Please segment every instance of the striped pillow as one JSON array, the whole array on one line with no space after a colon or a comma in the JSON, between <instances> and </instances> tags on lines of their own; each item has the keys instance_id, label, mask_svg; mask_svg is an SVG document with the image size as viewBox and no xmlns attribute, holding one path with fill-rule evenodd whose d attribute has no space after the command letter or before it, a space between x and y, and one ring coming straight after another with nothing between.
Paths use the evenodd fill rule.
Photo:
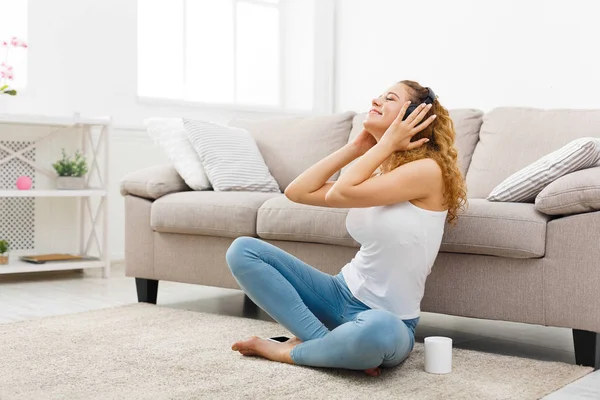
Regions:
<instances>
[{"instance_id":1,"label":"striped pillow","mask_svg":"<svg viewBox=\"0 0 600 400\"><path fill-rule=\"evenodd\" d=\"M600 165L600 139L588 137L584 137L570 142L561 148L543 157L512 175L496 186L486 199L490 201L519 202L533 202L535 198L546 186L562 176L578 170Z\"/></svg>"},{"instance_id":2,"label":"striped pillow","mask_svg":"<svg viewBox=\"0 0 600 400\"><path fill-rule=\"evenodd\" d=\"M258 148L251 134L245 129L229 127L204 121L191 120L183 118L183 122L189 138L199 157L212 186L215 191L247 191L270 192L280 192L279 186L270 173Z\"/></svg>"}]
</instances>

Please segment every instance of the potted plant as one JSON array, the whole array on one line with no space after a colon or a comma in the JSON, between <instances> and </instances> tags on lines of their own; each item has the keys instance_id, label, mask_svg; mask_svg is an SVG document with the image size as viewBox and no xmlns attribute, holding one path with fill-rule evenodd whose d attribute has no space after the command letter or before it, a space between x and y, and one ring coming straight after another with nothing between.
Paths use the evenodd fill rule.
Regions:
<instances>
[{"instance_id":1,"label":"potted plant","mask_svg":"<svg viewBox=\"0 0 600 400\"><path fill-rule=\"evenodd\" d=\"M4 265L8 264L8 258L9 260L8 253L9 245L7 241L5 240L0 240L0 265Z\"/></svg>"},{"instance_id":2,"label":"potted plant","mask_svg":"<svg viewBox=\"0 0 600 400\"><path fill-rule=\"evenodd\" d=\"M57 189L81 189L85 188L85 180L84 175L88 172L87 163L84 156L77 150L72 158L67 155L64 148L62 150L62 158L52 165L58 176L56 182Z\"/></svg>"}]
</instances>

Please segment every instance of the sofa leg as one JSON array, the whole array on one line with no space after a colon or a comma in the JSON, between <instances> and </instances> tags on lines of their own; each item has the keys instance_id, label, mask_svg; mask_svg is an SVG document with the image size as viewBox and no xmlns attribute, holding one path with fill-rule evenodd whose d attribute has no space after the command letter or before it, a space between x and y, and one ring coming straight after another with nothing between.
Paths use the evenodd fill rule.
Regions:
<instances>
[{"instance_id":1,"label":"sofa leg","mask_svg":"<svg viewBox=\"0 0 600 400\"><path fill-rule=\"evenodd\" d=\"M138 302L144 302L154 304L157 302L158 280L147 279L143 278L139 278L135 277L136 284L136 288L137 292Z\"/></svg>"},{"instance_id":2,"label":"sofa leg","mask_svg":"<svg viewBox=\"0 0 600 400\"><path fill-rule=\"evenodd\" d=\"M597 370L600 368L600 333L583 330L573 329L573 336L575 355L577 365L590 366Z\"/></svg>"},{"instance_id":3,"label":"sofa leg","mask_svg":"<svg viewBox=\"0 0 600 400\"><path fill-rule=\"evenodd\" d=\"M249 316L255 316L258 314L259 308L247 295L244 295L243 312L244 315Z\"/></svg>"}]
</instances>

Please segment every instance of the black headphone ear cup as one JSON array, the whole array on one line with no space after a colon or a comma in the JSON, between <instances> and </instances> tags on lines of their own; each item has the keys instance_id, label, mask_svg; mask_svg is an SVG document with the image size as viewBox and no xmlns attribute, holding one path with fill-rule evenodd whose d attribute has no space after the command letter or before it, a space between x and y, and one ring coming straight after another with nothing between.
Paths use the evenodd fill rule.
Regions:
<instances>
[{"instance_id":1,"label":"black headphone ear cup","mask_svg":"<svg viewBox=\"0 0 600 400\"><path fill-rule=\"evenodd\" d=\"M407 110L402 120L404 120L419 106L415 105L410 105L407 109Z\"/></svg>"}]
</instances>

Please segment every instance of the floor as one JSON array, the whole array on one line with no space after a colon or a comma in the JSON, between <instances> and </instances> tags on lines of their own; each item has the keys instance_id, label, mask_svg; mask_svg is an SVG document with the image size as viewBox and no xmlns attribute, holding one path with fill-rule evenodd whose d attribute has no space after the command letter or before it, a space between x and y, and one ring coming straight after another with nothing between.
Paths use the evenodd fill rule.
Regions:
<instances>
[{"instance_id":1,"label":"floor","mask_svg":"<svg viewBox=\"0 0 600 400\"><path fill-rule=\"evenodd\" d=\"M103 279L99 270L69 271L5 275L0 275L0 323L4 323L122 305L137 302L134 279L125 276L123 264L113 264L111 278ZM482 320L423 313L416 332L418 342L425 337L439 335L451 337L456 347L475 350L570 363L574 362L571 331L567 329L503 322ZM245 308L243 291L163 281L159 283L158 304L167 307L270 320L269 316L261 310ZM544 398L550 400L600 399L600 371L597 371Z\"/></svg>"}]
</instances>

